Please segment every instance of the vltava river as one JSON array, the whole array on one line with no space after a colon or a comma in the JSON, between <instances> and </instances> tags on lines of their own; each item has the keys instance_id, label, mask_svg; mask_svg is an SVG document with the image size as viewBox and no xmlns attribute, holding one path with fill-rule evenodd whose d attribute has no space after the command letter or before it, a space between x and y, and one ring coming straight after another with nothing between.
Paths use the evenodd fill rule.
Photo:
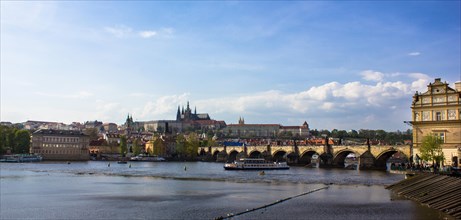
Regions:
<instances>
[{"instance_id":1,"label":"vltava river","mask_svg":"<svg viewBox=\"0 0 461 220\"><path fill-rule=\"evenodd\" d=\"M317 189L323 189L262 209L234 217L234 219L411 219L442 219L448 216L410 201L397 197L383 187L401 180L405 177L378 171L366 171L335 169L316 169L292 166L289 170L265 171L265 175L259 175L259 171L224 171L222 163L188 162L133 162L126 164L111 162L89 161L68 164L64 162L16 163L0 163L0 219L16 219L20 218L39 219L212 219L232 213L238 213Z\"/></svg>"}]
</instances>

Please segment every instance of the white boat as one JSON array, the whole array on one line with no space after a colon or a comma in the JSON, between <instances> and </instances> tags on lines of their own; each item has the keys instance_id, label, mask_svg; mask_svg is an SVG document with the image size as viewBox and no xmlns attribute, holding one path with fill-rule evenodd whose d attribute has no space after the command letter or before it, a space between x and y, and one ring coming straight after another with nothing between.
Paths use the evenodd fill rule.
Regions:
<instances>
[{"instance_id":1,"label":"white boat","mask_svg":"<svg viewBox=\"0 0 461 220\"><path fill-rule=\"evenodd\" d=\"M132 157L131 156L130 161L137 161L152 162L156 162L165 161L165 158L154 155L155 156L149 156L137 155L139 156Z\"/></svg>"},{"instance_id":2,"label":"white boat","mask_svg":"<svg viewBox=\"0 0 461 220\"><path fill-rule=\"evenodd\" d=\"M235 161L231 163L225 163L224 168L226 170L272 170L285 169L289 169L289 167L286 162L274 162L266 161L265 159L257 158L242 158L241 160Z\"/></svg>"},{"instance_id":3,"label":"white boat","mask_svg":"<svg viewBox=\"0 0 461 220\"><path fill-rule=\"evenodd\" d=\"M357 169L358 165L358 158L356 158L355 154L351 153L347 155L344 161L344 168L349 169Z\"/></svg>"}]
</instances>

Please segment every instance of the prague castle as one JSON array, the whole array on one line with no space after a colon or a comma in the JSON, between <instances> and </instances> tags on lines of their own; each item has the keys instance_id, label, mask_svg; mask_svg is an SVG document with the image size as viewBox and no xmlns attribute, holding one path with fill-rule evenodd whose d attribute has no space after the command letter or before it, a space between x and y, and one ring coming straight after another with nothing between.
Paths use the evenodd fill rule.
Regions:
<instances>
[{"instance_id":1,"label":"prague castle","mask_svg":"<svg viewBox=\"0 0 461 220\"><path fill-rule=\"evenodd\" d=\"M424 136L433 135L440 137L443 141L442 147L445 158L444 165L450 165L459 166L461 157L461 82L455 82L455 89L449 87L449 86L446 82L442 82L440 78L436 78L433 83L429 83L427 91L423 93L416 93L413 97L412 108L413 141L413 154L414 158L418 158L420 153L419 150Z\"/></svg>"}]
</instances>

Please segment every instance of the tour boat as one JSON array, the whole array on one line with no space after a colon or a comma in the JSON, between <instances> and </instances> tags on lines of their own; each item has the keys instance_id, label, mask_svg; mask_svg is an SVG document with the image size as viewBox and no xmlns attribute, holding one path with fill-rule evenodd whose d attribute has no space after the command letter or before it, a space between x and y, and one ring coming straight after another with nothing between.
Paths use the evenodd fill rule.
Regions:
<instances>
[{"instance_id":1,"label":"tour boat","mask_svg":"<svg viewBox=\"0 0 461 220\"><path fill-rule=\"evenodd\" d=\"M260 158L242 158L241 160L235 161L231 163L227 163L224 165L224 169L227 170L272 170L285 169L289 169L289 167L286 162L270 162Z\"/></svg>"}]
</instances>

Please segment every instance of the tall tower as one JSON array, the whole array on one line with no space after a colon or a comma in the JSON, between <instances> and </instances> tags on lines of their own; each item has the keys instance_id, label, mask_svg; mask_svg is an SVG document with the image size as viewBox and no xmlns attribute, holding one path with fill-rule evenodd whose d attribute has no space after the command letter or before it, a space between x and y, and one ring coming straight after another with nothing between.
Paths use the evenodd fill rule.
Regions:
<instances>
[{"instance_id":1,"label":"tall tower","mask_svg":"<svg viewBox=\"0 0 461 220\"><path fill-rule=\"evenodd\" d=\"M181 119L180 107L178 104L178 107L176 121L180 121Z\"/></svg>"},{"instance_id":2,"label":"tall tower","mask_svg":"<svg viewBox=\"0 0 461 220\"><path fill-rule=\"evenodd\" d=\"M240 117L238 123L239 124L241 125L245 124L244 119L245 118Z\"/></svg>"}]
</instances>

